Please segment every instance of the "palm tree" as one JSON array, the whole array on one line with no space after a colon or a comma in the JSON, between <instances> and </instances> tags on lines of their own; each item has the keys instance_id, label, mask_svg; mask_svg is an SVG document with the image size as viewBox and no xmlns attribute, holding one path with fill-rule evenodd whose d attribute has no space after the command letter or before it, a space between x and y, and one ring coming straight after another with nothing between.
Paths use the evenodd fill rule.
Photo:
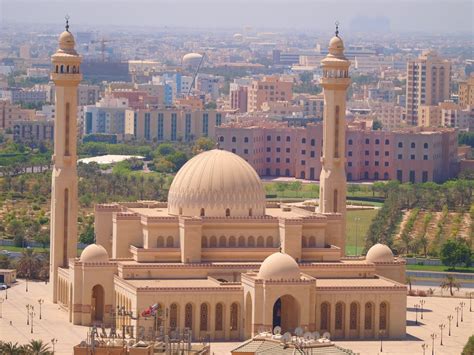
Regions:
<instances>
[{"instance_id":1,"label":"palm tree","mask_svg":"<svg viewBox=\"0 0 474 355\"><path fill-rule=\"evenodd\" d=\"M38 271L41 261L40 255L38 255L32 248L27 248L22 251L22 254L18 261L17 266L17 270L19 274L26 276L31 276Z\"/></svg>"},{"instance_id":2,"label":"palm tree","mask_svg":"<svg viewBox=\"0 0 474 355\"><path fill-rule=\"evenodd\" d=\"M0 346L0 350L1 354L8 355L20 355L24 354L24 349L16 343L9 342L7 343L1 343Z\"/></svg>"},{"instance_id":3,"label":"palm tree","mask_svg":"<svg viewBox=\"0 0 474 355\"><path fill-rule=\"evenodd\" d=\"M409 286L409 290L411 293L412 289L412 282L413 280L411 276L407 275L406 278L406 284L410 285Z\"/></svg>"},{"instance_id":4,"label":"palm tree","mask_svg":"<svg viewBox=\"0 0 474 355\"><path fill-rule=\"evenodd\" d=\"M48 355L52 354L48 345L44 344L42 340L31 340L29 344L26 347L28 354L37 355Z\"/></svg>"},{"instance_id":5,"label":"palm tree","mask_svg":"<svg viewBox=\"0 0 474 355\"><path fill-rule=\"evenodd\" d=\"M460 284L455 277L450 275L446 275L445 279L441 282L440 287L443 289L449 289L451 296L453 296L454 295L453 290L453 288L456 288L458 292L461 286Z\"/></svg>"}]
</instances>

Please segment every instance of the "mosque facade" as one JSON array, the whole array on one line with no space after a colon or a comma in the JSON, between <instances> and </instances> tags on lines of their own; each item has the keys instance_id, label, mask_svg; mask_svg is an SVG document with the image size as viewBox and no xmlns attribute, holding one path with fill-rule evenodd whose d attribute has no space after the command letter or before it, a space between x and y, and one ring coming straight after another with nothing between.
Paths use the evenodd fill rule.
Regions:
<instances>
[{"instance_id":1,"label":"mosque facade","mask_svg":"<svg viewBox=\"0 0 474 355\"><path fill-rule=\"evenodd\" d=\"M322 334L329 331L332 339L349 339L404 338L406 331L406 310L405 261L394 256L386 245L375 244L364 258L345 258L345 207L346 185L344 169L345 113L346 89L350 83L349 62L344 56L343 42L337 32L329 44L329 53L322 63L325 104L324 137L319 208L293 206L266 201L264 187L254 169L243 159L232 153L216 149L196 155L182 167L171 184L167 202L143 201L95 205L96 243L87 247L76 258L77 225L77 192L76 153L75 123L76 88L80 81L80 57L74 49L74 38L67 28L59 37L59 50L52 56L53 67L52 78L56 85L56 123L51 229L51 292L53 300L68 312L70 322L79 325L115 325L118 329L131 325L143 337L162 328L167 330L189 328L194 339L208 337L212 340L244 340L261 331L280 326L283 331L293 332L298 327Z\"/></svg>"}]
</instances>

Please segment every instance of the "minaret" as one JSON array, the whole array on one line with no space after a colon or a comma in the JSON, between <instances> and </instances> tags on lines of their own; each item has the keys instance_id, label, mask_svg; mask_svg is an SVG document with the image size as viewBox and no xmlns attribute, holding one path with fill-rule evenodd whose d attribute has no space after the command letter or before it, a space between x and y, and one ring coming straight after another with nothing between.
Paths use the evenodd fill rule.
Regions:
<instances>
[{"instance_id":1,"label":"minaret","mask_svg":"<svg viewBox=\"0 0 474 355\"><path fill-rule=\"evenodd\" d=\"M56 95L55 106L56 111L54 133L54 147L52 179L50 239L50 280L53 291L53 302L57 302L58 267L68 268L68 259L76 257L77 251L77 158L76 153L77 137L77 88L82 78L80 71L81 58L76 51L74 37L69 31L68 17L66 17L66 30L59 36L59 48L52 57L52 69L51 78L54 82Z\"/></svg>"},{"instance_id":2,"label":"minaret","mask_svg":"<svg viewBox=\"0 0 474 355\"><path fill-rule=\"evenodd\" d=\"M320 213L341 213L343 218L341 235L334 239L334 244L341 248L342 255L345 255L346 195L345 150L345 136L346 124L345 120L346 100L346 91L350 83L349 70L350 62L344 55L343 40L339 37L338 24L336 24L336 33L329 43L329 54L321 62L323 73L321 84L324 90L324 108L323 137L322 168L320 178Z\"/></svg>"}]
</instances>

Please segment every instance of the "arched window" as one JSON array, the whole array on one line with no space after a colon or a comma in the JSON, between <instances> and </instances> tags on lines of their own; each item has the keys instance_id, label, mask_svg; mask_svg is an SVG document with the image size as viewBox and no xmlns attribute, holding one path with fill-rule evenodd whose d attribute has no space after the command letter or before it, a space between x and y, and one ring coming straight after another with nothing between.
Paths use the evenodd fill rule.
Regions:
<instances>
[{"instance_id":1,"label":"arched window","mask_svg":"<svg viewBox=\"0 0 474 355\"><path fill-rule=\"evenodd\" d=\"M231 331L237 331L238 329L238 304L236 303L232 303L230 310L230 325Z\"/></svg>"},{"instance_id":2,"label":"arched window","mask_svg":"<svg viewBox=\"0 0 474 355\"><path fill-rule=\"evenodd\" d=\"M185 307L185 327L188 328L192 329L193 327L193 308L192 304L188 303Z\"/></svg>"},{"instance_id":3,"label":"arched window","mask_svg":"<svg viewBox=\"0 0 474 355\"><path fill-rule=\"evenodd\" d=\"M273 247L273 238L272 236L268 236L266 239L266 247Z\"/></svg>"},{"instance_id":4,"label":"arched window","mask_svg":"<svg viewBox=\"0 0 474 355\"><path fill-rule=\"evenodd\" d=\"M163 310L163 306L160 304L158 304L156 312L157 312L156 314L158 315L157 320L157 325L159 328L162 324L162 320L164 317Z\"/></svg>"},{"instance_id":5,"label":"arched window","mask_svg":"<svg viewBox=\"0 0 474 355\"><path fill-rule=\"evenodd\" d=\"M373 307L372 303L368 302L365 305L365 312L364 325L364 329L369 330L371 330L373 326L372 322L373 316Z\"/></svg>"},{"instance_id":6,"label":"arched window","mask_svg":"<svg viewBox=\"0 0 474 355\"><path fill-rule=\"evenodd\" d=\"M416 146L416 145L413 141L411 144L411 148L415 148Z\"/></svg>"},{"instance_id":7,"label":"arched window","mask_svg":"<svg viewBox=\"0 0 474 355\"><path fill-rule=\"evenodd\" d=\"M225 212L226 217L230 217L230 210L228 207Z\"/></svg>"},{"instance_id":8,"label":"arched window","mask_svg":"<svg viewBox=\"0 0 474 355\"><path fill-rule=\"evenodd\" d=\"M252 208L250 208L249 211L249 216L252 216Z\"/></svg>"},{"instance_id":9,"label":"arched window","mask_svg":"<svg viewBox=\"0 0 474 355\"><path fill-rule=\"evenodd\" d=\"M338 211L338 190L336 189L334 190L333 203L334 203L333 207L334 208L333 211L335 213L339 212Z\"/></svg>"},{"instance_id":10,"label":"arched window","mask_svg":"<svg viewBox=\"0 0 474 355\"><path fill-rule=\"evenodd\" d=\"M255 240L253 236L250 236L248 239L248 241L247 246L250 247L255 247Z\"/></svg>"},{"instance_id":11,"label":"arched window","mask_svg":"<svg viewBox=\"0 0 474 355\"><path fill-rule=\"evenodd\" d=\"M245 247L245 238L244 236L240 236L238 240L238 246L241 247Z\"/></svg>"},{"instance_id":12,"label":"arched window","mask_svg":"<svg viewBox=\"0 0 474 355\"><path fill-rule=\"evenodd\" d=\"M388 310L388 306L386 302L382 302L380 305L380 311L379 328L382 330L386 330L387 328Z\"/></svg>"},{"instance_id":13,"label":"arched window","mask_svg":"<svg viewBox=\"0 0 474 355\"><path fill-rule=\"evenodd\" d=\"M321 305L320 330L329 330L330 324L330 307L329 303L325 302Z\"/></svg>"},{"instance_id":14,"label":"arched window","mask_svg":"<svg viewBox=\"0 0 474 355\"><path fill-rule=\"evenodd\" d=\"M201 207L200 214L201 217L205 216L205 210L206 209L202 208Z\"/></svg>"},{"instance_id":15,"label":"arched window","mask_svg":"<svg viewBox=\"0 0 474 355\"><path fill-rule=\"evenodd\" d=\"M56 65L55 72L58 73L59 71L59 67L60 66Z\"/></svg>"},{"instance_id":16,"label":"arched window","mask_svg":"<svg viewBox=\"0 0 474 355\"><path fill-rule=\"evenodd\" d=\"M70 69L69 65L67 65L66 70L67 73L71 72L70 71Z\"/></svg>"},{"instance_id":17,"label":"arched window","mask_svg":"<svg viewBox=\"0 0 474 355\"><path fill-rule=\"evenodd\" d=\"M60 70L61 73L64 73L64 65L61 65Z\"/></svg>"},{"instance_id":18,"label":"arched window","mask_svg":"<svg viewBox=\"0 0 474 355\"><path fill-rule=\"evenodd\" d=\"M227 246L232 247L236 247L236 238L233 236L232 235L229 239L229 245Z\"/></svg>"},{"instance_id":19,"label":"arched window","mask_svg":"<svg viewBox=\"0 0 474 355\"><path fill-rule=\"evenodd\" d=\"M219 247L226 247L226 237L224 236L220 236L219 239Z\"/></svg>"},{"instance_id":20,"label":"arched window","mask_svg":"<svg viewBox=\"0 0 474 355\"><path fill-rule=\"evenodd\" d=\"M166 247L173 247L174 241L172 236L168 236L166 242Z\"/></svg>"},{"instance_id":21,"label":"arched window","mask_svg":"<svg viewBox=\"0 0 474 355\"><path fill-rule=\"evenodd\" d=\"M210 246L211 248L215 247L213 248L217 247L217 237L215 236L211 236L210 241Z\"/></svg>"},{"instance_id":22,"label":"arched window","mask_svg":"<svg viewBox=\"0 0 474 355\"><path fill-rule=\"evenodd\" d=\"M179 215L182 215L183 211L182 207L179 207Z\"/></svg>"},{"instance_id":23,"label":"arched window","mask_svg":"<svg viewBox=\"0 0 474 355\"><path fill-rule=\"evenodd\" d=\"M70 146L69 148L70 142L70 104L66 102L65 124L65 142L64 155L69 156L70 154Z\"/></svg>"},{"instance_id":24,"label":"arched window","mask_svg":"<svg viewBox=\"0 0 474 355\"><path fill-rule=\"evenodd\" d=\"M164 238L163 236L159 236L157 240L157 247L160 248L164 247Z\"/></svg>"},{"instance_id":25,"label":"arched window","mask_svg":"<svg viewBox=\"0 0 474 355\"><path fill-rule=\"evenodd\" d=\"M335 123L334 142L334 158L339 158L340 154L339 153L339 125L340 117L339 119L340 114L339 111L339 107L340 106L336 105L335 110Z\"/></svg>"},{"instance_id":26,"label":"arched window","mask_svg":"<svg viewBox=\"0 0 474 355\"><path fill-rule=\"evenodd\" d=\"M342 302L338 302L336 305L335 310L335 329L338 330L342 330L343 328L344 320L343 322L344 312L344 305Z\"/></svg>"},{"instance_id":27,"label":"arched window","mask_svg":"<svg viewBox=\"0 0 474 355\"><path fill-rule=\"evenodd\" d=\"M236 142L236 138L234 135L232 138L232 142Z\"/></svg>"},{"instance_id":28,"label":"arched window","mask_svg":"<svg viewBox=\"0 0 474 355\"><path fill-rule=\"evenodd\" d=\"M171 329L176 329L178 325L178 307L176 303L173 303L170 307L170 324L169 324Z\"/></svg>"},{"instance_id":29,"label":"arched window","mask_svg":"<svg viewBox=\"0 0 474 355\"><path fill-rule=\"evenodd\" d=\"M73 66L72 71L73 74L77 73L76 72L76 66Z\"/></svg>"},{"instance_id":30,"label":"arched window","mask_svg":"<svg viewBox=\"0 0 474 355\"><path fill-rule=\"evenodd\" d=\"M311 249L312 248L316 247L316 240L314 236L310 236L308 245Z\"/></svg>"},{"instance_id":31,"label":"arched window","mask_svg":"<svg viewBox=\"0 0 474 355\"><path fill-rule=\"evenodd\" d=\"M305 236L303 236L302 239L302 247L304 248L308 247L308 238Z\"/></svg>"},{"instance_id":32,"label":"arched window","mask_svg":"<svg viewBox=\"0 0 474 355\"><path fill-rule=\"evenodd\" d=\"M203 248L207 248L208 246L208 240L206 236L203 236L202 239L201 247Z\"/></svg>"},{"instance_id":33,"label":"arched window","mask_svg":"<svg viewBox=\"0 0 474 355\"><path fill-rule=\"evenodd\" d=\"M358 309L358 305L356 302L352 302L350 305L350 329L352 330L356 330L358 327L358 320L359 316L358 313L359 313Z\"/></svg>"},{"instance_id":34,"label":"arched window","mask_svg":"<svg viewBox=\"0 0 474 355\"><path fill-rule=\"evenodd\" d=\"M223 329L223 307L222 303L218 303L216 306L215 315L215 331L222 331Z\"/></svg>"},{"instance_id":35,"label":"arched window","mask_svg":"<svg viewBox=\"0 0 474 355\"><path fill-rule=\"evenodd\" d=\"M424 149L427 149L428 147L428 143L424 143Z\"/></svg>"},{"instance_id":36,"label":"arched window","mask_svg":"<svg viewBox=\"0 0 474 355\"><path fill-rule=\"evenodd\" d=\"M208 306L206 303L202 303L200 309L200 330L203 331L207 331L208 329L208 318L209 320L208 313Z\"/></svg>"},{"instance_id":37,"label":"arched window","mask_svg":"<svg viewBox=\"0 0 474 355\"><path fill-rule=\"evenodd\" d=\"M264 240L263 236L259 236L257 239L257 247L264 247Z\"/></svg>"}]
</instances>

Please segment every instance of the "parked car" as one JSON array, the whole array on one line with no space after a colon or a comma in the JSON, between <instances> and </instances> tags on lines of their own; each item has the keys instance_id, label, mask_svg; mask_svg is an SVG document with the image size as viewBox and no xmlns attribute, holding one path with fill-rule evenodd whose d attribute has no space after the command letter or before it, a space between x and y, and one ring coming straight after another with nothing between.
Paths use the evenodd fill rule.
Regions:
<instances>
[{"instance_id":1,"label":"parked car","mask_svg":"<svg viewBox=\"0 0 474 355\"><path fill-rule=\"evenodd\" d=\"M7 250L2 250L0 253L0 254L8 256L10 256L10 252Z\"/></svg>"},{"instance_id":2,"label":"parked car","mask_svg":"<svg viewBox=\"0 0 474 355\"><path fill-rule=\"evenodd\" d=\"M5 284L0 284L0 290L5 290L9 288L9 286Z\"/></svg>"}]
</instances>

